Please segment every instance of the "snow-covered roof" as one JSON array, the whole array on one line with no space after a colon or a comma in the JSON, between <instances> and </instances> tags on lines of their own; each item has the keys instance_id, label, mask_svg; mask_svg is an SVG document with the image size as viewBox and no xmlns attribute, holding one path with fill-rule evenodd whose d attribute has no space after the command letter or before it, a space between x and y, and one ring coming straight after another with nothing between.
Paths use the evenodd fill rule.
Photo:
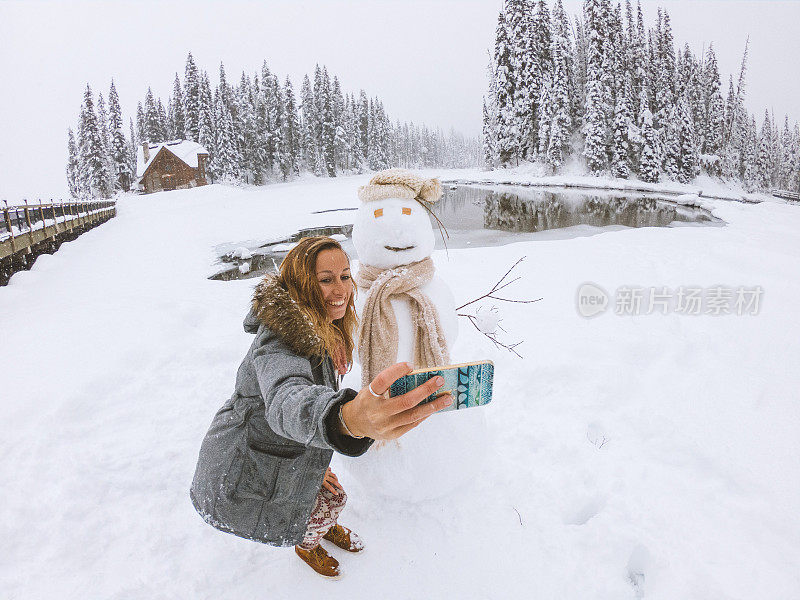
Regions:
<instances>
[{"instance_id":1,"label":"snow-covered roof","mask_svg":"<svg viewBox=\"0 0 800 600\"><path fill-rule=\"evenodd\" d=\"M165 147L189 166L193 168L198 168L198 154L208 154L208 151L203 146L196 142L187 140L174 140L165 142L153 144L149 143L149 160L145 162L143 147L140 145L137 150L137 179L140 179L153 161L162 147Z\"/></svg>"}]
</instances>

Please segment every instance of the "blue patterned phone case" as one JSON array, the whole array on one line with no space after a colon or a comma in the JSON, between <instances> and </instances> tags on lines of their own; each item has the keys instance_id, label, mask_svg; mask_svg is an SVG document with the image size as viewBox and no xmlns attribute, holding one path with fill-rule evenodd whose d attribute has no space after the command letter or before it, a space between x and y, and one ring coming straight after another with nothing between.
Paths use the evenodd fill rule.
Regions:
<instances>
[{"instance_id":1,"label":"blue patterned phone case","mask_svg":"<svg viewBox=\"0 0 800 600\"><path fill-rule=\"evenodd\" d=\"M390 389L390 396L399 396L419 386L433 377L440 375L445 379L444 385L433 394L424 399L420 404L429 402L449 391L453 397L453 404L441 411L458 410L488 404L492 400L493 378L494 365L490 360L478 362L416 370L394 382Z\"/></svg>"}]
</instances>

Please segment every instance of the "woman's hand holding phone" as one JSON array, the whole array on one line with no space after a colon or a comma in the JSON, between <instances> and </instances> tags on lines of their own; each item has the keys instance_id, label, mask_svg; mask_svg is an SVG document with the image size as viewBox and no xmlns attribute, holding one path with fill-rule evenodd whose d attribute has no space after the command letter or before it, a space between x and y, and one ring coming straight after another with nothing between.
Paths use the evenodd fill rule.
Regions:
<instances>
[{"instance_id":1,"label":"woman's hand holding phone","mask_svg":"<svg viewBox=\"0 0 800 600\"><path fill-rule=\"evenodd\" d=\"M432 378L418 387L400 396L388 397L387 393L394 382L412 371L412 367L406 363L398 363L387 368L377 375L370 385L360 391L355 398L343 405L341 414L347 430L354 435L368 437L378 440L390 440L398 438L417 426L435 412L448 407L454 402L449 392L432 402L420 405L420 402L443 386L445 380L440 376Z\"/></svg>"}]
</instances>

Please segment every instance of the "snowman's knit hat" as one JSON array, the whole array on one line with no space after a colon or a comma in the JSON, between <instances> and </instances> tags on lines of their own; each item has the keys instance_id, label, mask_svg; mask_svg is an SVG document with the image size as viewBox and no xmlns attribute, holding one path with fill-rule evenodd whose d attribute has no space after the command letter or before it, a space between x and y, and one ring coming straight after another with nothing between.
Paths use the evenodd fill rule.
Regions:
<instances>
[{"instance_id":1,"label":"snowman's knit hat","mask_svg":"<svg viewBox=\"0 0 800 600\"><path fill-rule=\"evenodd\" d=\"M428 205L435 203L442 196L442 188L439 179L427 179L405 169L395 168L377 172L370 180L368 185L359 187L358 196L363 203L391 198L413 199Z\"/></svg>"}]
</instances>

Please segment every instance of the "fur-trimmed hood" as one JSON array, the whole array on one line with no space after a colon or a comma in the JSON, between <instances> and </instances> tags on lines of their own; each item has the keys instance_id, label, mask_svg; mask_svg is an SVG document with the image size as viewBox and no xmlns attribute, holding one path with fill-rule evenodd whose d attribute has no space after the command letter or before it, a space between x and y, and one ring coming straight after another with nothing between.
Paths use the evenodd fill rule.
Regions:
<instances>
[{"instance_id":1,"label":"fur-trimmed hood","mask_svg":"<svg viewBox=\"0 0 800 600\"><path fill-rule=\"evenodd\" d=\"M307 357L319 355L322 347L321 339L316 333L312 322L301 310L281 283L277 275L267 274L255 288L252 300L251 310L244 322L245 331L256 334L261 323L279 337L297 354Z\"/></svg>"}]
</instances>

